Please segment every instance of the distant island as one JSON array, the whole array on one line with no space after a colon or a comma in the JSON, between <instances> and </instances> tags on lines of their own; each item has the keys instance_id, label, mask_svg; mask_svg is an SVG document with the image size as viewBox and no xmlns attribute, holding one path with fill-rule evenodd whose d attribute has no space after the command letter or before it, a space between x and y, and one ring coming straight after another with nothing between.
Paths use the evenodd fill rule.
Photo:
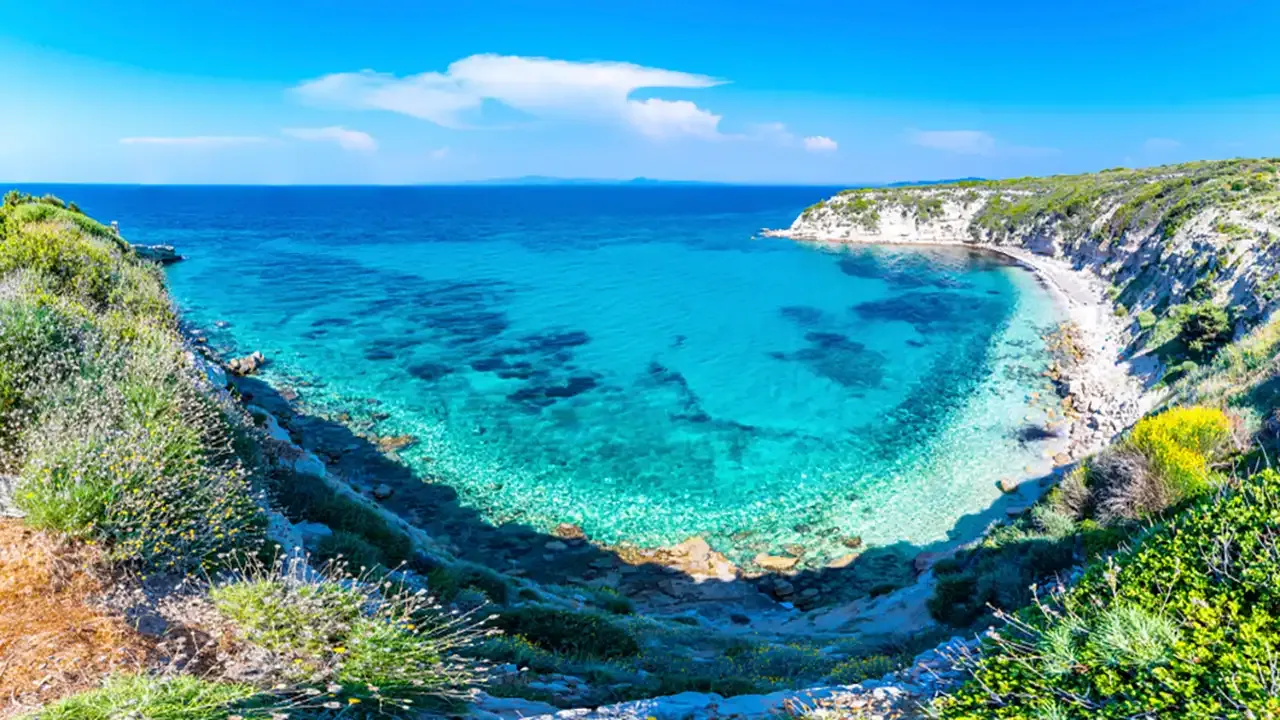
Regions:
<instances>
[{"instance_id":1,"label":"distant island","mask_svg":"<svg viewBox=\"0 0 1280 720\"><path fill-rule=\"evenodd\" d=\"M698 180L674 180L637 177L628 179L606 178L565 178L550 176L531 175L509 178L494 178L462 182L457 184L471 186L709 186L774 185L763 183L740 183ZM817 184L812 186L823 186L851 188L910 187L981 181L985 178L971 177L937 180L901 181L889 183L841 183Z\"/></svg>"}]
</instances>

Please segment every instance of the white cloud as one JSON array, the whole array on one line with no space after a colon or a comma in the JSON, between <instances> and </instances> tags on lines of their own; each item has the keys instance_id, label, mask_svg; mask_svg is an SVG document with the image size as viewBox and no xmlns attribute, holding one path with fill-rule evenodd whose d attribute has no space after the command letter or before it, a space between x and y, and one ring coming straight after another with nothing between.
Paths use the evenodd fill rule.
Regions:
<instances>
[{"instance_id":1,"label":"white cloud","mask_svg":"<svg viewBox=\"0 0 1280 720\"><path fill-rule=\"evenodd\" d=\"M643 101L628 101L626 105L627 109L627 121L637 130L650 138L661 139L683 135L713 139L720 137L718 126L721 116L702 109L692 102L686 101L670 101L653 98Z\"/></svg>"},{"instance_id":2,"label":"white cloud","mask_svg":"<svg viewBox=\"0 0 1280 720\"><path fill-rule=\"evenodd\" d=\"M1143 147L1146 152L1155 153L1166 152L1174 150L1182 146L1180 142L1174 139L1157 137L1148 139L1144 142Z\"/></svg>"},{"instance_id":3,"label":"white cloud","mask_svg":"<svg viewBox=\"0 0 1280 720\"><path fill-rule=\"evenodd\" d=\"M991 153L995 148L996 143L995 138L986 132L971 130L946 130L924 131L911 131L910 138L912 143L923 147L961 154L983 155Z\"/></svg>"},{"instance_id":4,"label":"white cloud","mask_svg":"<svg viewBox=\"0 0 1280 720\"><path fill-rule=\"evenodd\" d=\"M838 143L832 139L825 136L811 136L804 138L803 143L806 150L810 152L832 152L838 150Z\"/></svg>"},{"instance_id":5,"label":"white cloud","mask_svg":"<svg viewBox=\"0 0 1280 720\"><path fill-rule=\"evenodd\" d=\"M445 72L430 72L404 77L370 71L332 74L300 84L293 91L308 101L333 106L395 112L453 128L466 127L478 115L485 100L495 101L538 118L566 119L622 123L653 139L687 135L706 138L718 137L720 117L686 100L632 99L631 94L640 89L655 88L701 89L724 83L714 77L617 62L577 62L544 58L483 54L466 57L449 65Z\"/></svg>"},{"instance_id":6,"label":"white cloud","mask_svg":"<svg viewBox=\"0 0 1280 720\"><path fill-rule=\"evenodd\" d=\"M145 145L191 147L202 147L207 148L237 146L268 142L267 138L248 136L191 136L189 137L126 137L119 140L120 144L131 145Z\"/></svg>"},{"instance_id":7,"label":"white cloud","mask_svg":"<svg viewBox=\"0 0 1280 720\"><path fill-rule=\"evenodd\" d=\"M352 130L339 126L331 126L320 128L292 128L281 130L284 134L299 140L337 143L343 149L353 151L371 152L377 150L377 143L370 135L362 131Z\"/></svg>"},{"instance_id":8,"label":"white cloud","mask_svg":"<svg viewBox=\"0 0 1280 720\"><path fill-rule=\"evenodd\" d=\"M429 156L433 159L440 160L446 158L450 153L450 148L446 146L429 151Z\"/></svg>"}]
</instances>

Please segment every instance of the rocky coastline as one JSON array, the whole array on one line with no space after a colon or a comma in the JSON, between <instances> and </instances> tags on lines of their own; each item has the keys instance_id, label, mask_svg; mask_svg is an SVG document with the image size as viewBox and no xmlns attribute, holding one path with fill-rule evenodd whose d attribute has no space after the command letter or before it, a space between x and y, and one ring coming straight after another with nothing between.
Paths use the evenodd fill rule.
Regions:
<instances>
[{"instance_id":1,"label":"rocky coastline","mask_svg":"<svg viewBox=\"0 0 1280 720\"><path fill-rule=\"evenodd\" d=\"M885 637L904 636L936 626L925 607L933 586L932 564L981 536L953 538L946 548L915 558L916 581L881 596L846 598L825 585L811 581L798 567L803 548L789 554L756 556L757 569L738 567L698 536L664 549L593 545L580 528L564 522L549 532L552 539L528 550L548 567L562 565L582 549L593 547L613 557L569 579L591 588L597 579L622 591L653 617L689 617L705 628L727 633L748 632L760 639L837 636L848 633ZM924 238L900 243L953 245L999 254L1034 273L1057 301L1065 321L1046 340L1055 358L1047 372L1059 396L1040 400L1055 410L1036 434L1052 452L1055 472L1030 484L1017 476L991 479L1015 500L1004 505L1003 517L1018 516L1077 461L1110 442L1152 405L1154 395L1145 391L1157 367L1136 367L1122 357L1130 334L1115 312L1101 280L1058 259L1008 247ZM800 709L817 717L916 717L932 698L959 683L964 673L960 663L978 651L979 639L955 638L916 657L909 667L860 684L734 697L692 692L590 709L562 710L534 701L480 695L472 713L478 718L754 718ZM452 562L458 549L385 505L398 491L393 485L355 482L327 468L349 450L310 444L293 419L305 415L295 391L281 385L268 403L241 385L269 363L259 352L223 361L192 332L193 351L202 357L214 386L235 388L268 438L276 443L276 457L292 470L325 479L336 490L370 505L413 536L419 551ZM301 526L279 518L272 525L281 543L304 548L326 529ZM355 431L378 452L397 462L397 452L415 443L413 436L379 435L364 429ZM509 575L545 601L573 604L573 599L541 592L537 570L516 565ZM766 234L835 249L861 240L773 230ZM532 684L566 685L562 697L586 696L581 678L538 677ZM846 543L850 553L831 564L835 570L855 562L864 549L856 537ZM351 424L348 413L339 413L335 420Z\"/></svg>"},{"instance_id":2,"label":"rocky coastline","mask_svg":"<svg viewBox=\"0 0 1280 720\"><path fill-rule=\"evenodd\" d=\"M1063 257L1046 256L1024 248L923 234L891 237L864 234L830 235L794 228L762 230L761 236L800 242L835 251L856 245L881 245L953 247L998 255L1033 273L1059 306L1065 320L1047 341L1056 358L1048 373L1059 394L1063 422L1044 427L1047 436L1068 440L1059 452L1057 465L1065 465L1102 448L1158 402L1158 394L1149 391L1159 377L1159 366L1152 357L1126 358L1126 350L1132 338L1131 321L1117 315L1115 301L1107 294L1108 283L1088 269L1076 269Z\"/></svg>"}]
</instances>

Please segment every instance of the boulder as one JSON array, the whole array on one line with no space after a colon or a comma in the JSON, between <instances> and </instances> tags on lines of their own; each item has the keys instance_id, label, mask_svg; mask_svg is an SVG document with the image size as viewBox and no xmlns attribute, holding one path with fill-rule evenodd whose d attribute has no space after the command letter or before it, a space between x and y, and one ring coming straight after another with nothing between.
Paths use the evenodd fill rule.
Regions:
<instances>
[{"instance_id":1,"label":"boulder","mask_svg":"<svg viewBox=\"0 0 1280 720\"><path fill-rule=\"evenodd\" d=\"M323 478L327 477L327 472L325 464L313 453L309 451L303 451L298 458L293 460L291 466L294 472L300 474Z\"/></svg>"},{"instance_id":2,"label":"boulder","mask_svg":"<svg viewBox=\"0 0 1280 720\"><path fill-rule=\"evenodd\" d=\"M293 441L287 431L282 428L275 416L263 408L252 404L245 406L246 411L250 413L256 420L260 420L264 431L272 440L288 443Z\"/></svg>"},{"instance_id":3,"label":"boulder","mask_svg":"<svg viewBox=\"0 0 1280 720\"><path fill-rule=\"evenodd\" d=\"M557 537L563 539L585 539L586 535L582 528L572 523L560 523L553 529L552 534Z\"/></svg>"},{"instance_id":4,"label":"boulder","mask_svg":"<svg viewBox=\"0 0 1280 720\"><path fill-rule=\"evenodd\" d=\"M853 553L843 555L828 562L826 567L833 569L839 569L847 567L853 563L857 559L858 555Z\"/></svg>"},{"instance_id":5,"label":"boulder","mask_svg":"<svg viewBox=\"0 0 1280 720\"><path fill-rule=\"evenodd\" d=\"M386 483L382 483L373 488L372 493L373 497L379 500L385 500L390 498L394 492L392 487Z\"/></svg>"},{"instance_id":6,"label":"boulder","mask_svg":"<svg viewBox=\"0 0 1280 720\"><path fill-rule=\"evenodd\" d=\"M861 548L863 544L863 539L859 536L853 536L851 537L845 538L840 542L844 547L855 550Z\"/></svg>"},{"instance_id":7,"label":"boulder","mask_svg":"<svg viewBox=\"0 0 1280 720\"><path fill-rule=\"evenodd\" d=\"M764 553L758 553L754 559L754 563L765 570L776 571L787 571L792 569L799 563L799 558L784 556L775 556Z\"/></svg>"},{"instance_id":8,"label":"boulder","mask_svg":"<svg viewBox=\"0 0 1280 720\"><path fill-rule=\"evenodd\" d=\"M478 693L473 700L470 709L470 716L479 720L507 720L517 718L529 718L545 716L549 717L558 712L558 708L544 702L514 698L493 697L482 691Z\"/></svg>"},{"instance_id":9,"label":"boulder","mask_svg":"<svg viewBox=\"0 0 1280 720\"><path fill-rule=\"evenodd\" d=\"M135 254L141 259L156 262L163 264L171 264L185 259L175 251L177 250L171 245L158 244L154 245L134 244L131 246Z\"/></svg>"},{"instance_id":10,"label":"boulder","mask_svg":"<svg viewBox=\"0 0 1280 720\"><path fill-rule=\"evenodd\" d=\"M267 362L261 352L255 351L249 355L231 360L227 363L227 370L236 375L243 376L251 375L257 372Z\"/></svg>"},{"instance_id":11,"label":"boulder","mask_svg":"<svg viewBox=\"0 0 1280 720\"><path fill-rule=\"evenodd\" d=\"M785 597L794 594L794 586L787 580L779 578L774 581L771 587L773 594L778 597Z\"/></svg>"},{"instance_id":12,"label":"boulder","mask_svg":"<svg viewBox=\"0 0 1280 720\"><path fill-rule=\"evenodd\" d=\"M377 440L377 444L380 450L386 453L390 453L398 451L416 444L418 440L414 435L405 434L404 435L380 437Z\"/></svg>"},{"instance_id":13,"label":"boulder","mask_svg":"<svg viewBox=\"0 0 1280 720\"><path fill-rule=\"evenodd\" d=\"M333 530L324 524L312 522L294 523L293 530L301 540L304 547L311 548L318 544L320 540L333 534Z\"/></svg>"}]
</instances>

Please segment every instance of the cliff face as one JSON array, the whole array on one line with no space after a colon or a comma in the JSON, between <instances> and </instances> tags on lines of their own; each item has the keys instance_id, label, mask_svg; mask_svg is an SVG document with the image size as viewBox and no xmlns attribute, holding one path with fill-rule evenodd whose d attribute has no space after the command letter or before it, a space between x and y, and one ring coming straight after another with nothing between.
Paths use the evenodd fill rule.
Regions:
<instances>
[{"instance_id":1,"label":"cliff face","mask_svg":"<svg viewBox=\"0 0 1280 720\"><path fill-rule=\"evenodd\" d=\"M856 243L942 243L1020 247L1039 254L1066 259L1078 269L1088 269L1113 285L1113 299L1128 310L1162 310L1183 303L1211 300L1223 305L1238 306L1238 318L1255 318L1268 312L1280 290L1280 250L1275 242L1280 229L1280 159L1203 162L1138 170L1115 169L1092 174L994 181L973 181L908 188L847 190L804 211L782 235L803 240Z\"/></svg>"}]
</instances>

